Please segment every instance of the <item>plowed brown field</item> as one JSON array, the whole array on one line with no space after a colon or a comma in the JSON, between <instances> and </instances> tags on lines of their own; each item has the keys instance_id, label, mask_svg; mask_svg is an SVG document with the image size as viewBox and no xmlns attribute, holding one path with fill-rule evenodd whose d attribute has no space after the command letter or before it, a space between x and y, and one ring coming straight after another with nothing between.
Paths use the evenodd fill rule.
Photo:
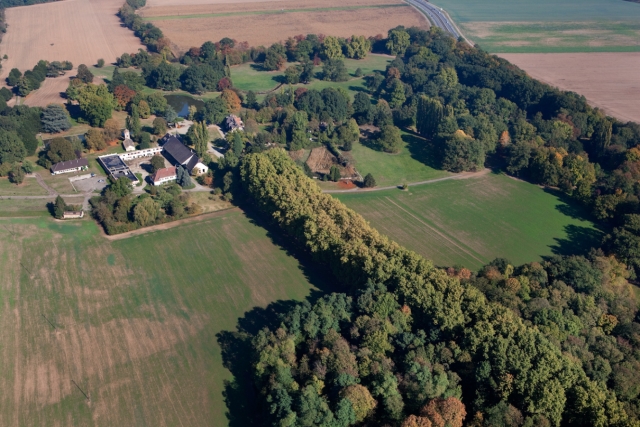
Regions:
<instances>
[{"instance_id":1,"label":"plowed brown field","mask_svg":"<svg viewBox=\"0 0 640 427\"><path fill-rule=\"evenodd\" d=\"M143 47L131 31L122 26L116 14L124 0L66 0L52 3L6 9L8 29L0 45L0 55L8 54L8 60L3 61L0 78L4 78L14 66L22 71L33 68L39 60L69 60L76 66L82 63L89 65L95 64L98 59L102 58L108 63L114 62L116 58L125 52L134 52Z\"/></svg>"},{"instance_id":2,"label":"plowed brown field","mask_svg":"<svg viewBox=\"0 0 640 427\"><path fill-rule=\"evenodd\" d=\"M177 0L160 0L150 3L150 7L141 10L141 15L149 17L228 13L284 11L280 14L255 14L177 19L153 20L154 25L158 26L182 51L194 46L199 46L206 41L217 41L224 37L229 37L238 41L245 41L252 45L268 45L295 35L315 33L347 37L354 35L374 36L378 34L386 34L389 29L399 25L428 28L428 21L412 7L377 7L346 10L301 11L287 12L289 10L362 6L375 6L400 4L400 0L330 0L323 2L317 0L294 2L289 0L269 2L265 1L236 3L228 1L222 2L210 0L205 3L197 0L191 0L196 4L171 7Z\"/></svg>"},{"instance_id":3,"label":"plowed brown field","mask_svg":"<svg viewBox=\"0 0 640 427\"><path fill-rule=\"evenodd\" d=\"M638 77L640 68L640 53L570 53L528 54L499 54L504 58L517 65L533 77L558 88L575 92L585 96L591 105L601 108L608 114L623 121L633 121L640 122L640 81Z\"/></svg>"}]
</instances>

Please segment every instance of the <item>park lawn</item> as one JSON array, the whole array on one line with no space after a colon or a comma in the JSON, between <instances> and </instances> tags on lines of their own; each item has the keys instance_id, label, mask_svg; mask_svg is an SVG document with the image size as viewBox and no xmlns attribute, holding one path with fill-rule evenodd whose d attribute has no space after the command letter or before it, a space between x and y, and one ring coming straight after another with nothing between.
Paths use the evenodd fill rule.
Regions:
<instances>
[{"instance_id":1,"label":"park lawn","mask_svg":"<svg viewBox=\"0 0 640 427\"><path fill-rule=\"evenodd\" d=\"M217 333L233 330L246 311L261 312L259 308L277 300L300 300L309 296L319 282L315 271L310 271L272 241L274 236L234 209L214 217L118 241L105 240L92 219L62 222L43 217L30 219L0 219L0 272L1 329L0 412L6 424L17 425L114 426L119 425L228 426L226 396L228 400L233 393L228 382L232 376L224 365ZM91 398L89 403L71 381L75 382Z\"/></svg>"},{"instance_id":2,"label":"park lawn","mask_svg":"<svg viewBox=\"0 0 640 427\"><path fill-rule=\"evenodd\" d=\"M582 210L567 202L559 195L531 184L502 175L489 173L479 177L443 181L409 188L408 191L394 190L341 194L334 195L348 206L364 216L379 231L402 245L419 253L440 266L461 265L475 270L497 257L504 257L516 264L538 261L544 256L556 254L583 253L593 246L599 246L602 233L592 222L584 219Z\"/></svg>"},{"instance_id":3,"label":"park lawn","mask_svg":"<svg viewBox=\"0 0 640 427\"><path fill-rule=\"evenodd\" d=\"M49 193L40 186L34 177L25 176L22 184L18 185L9 181L8 177L0 177L0 196L37 196L46 195Z\"/></svg>"}]
</instances>

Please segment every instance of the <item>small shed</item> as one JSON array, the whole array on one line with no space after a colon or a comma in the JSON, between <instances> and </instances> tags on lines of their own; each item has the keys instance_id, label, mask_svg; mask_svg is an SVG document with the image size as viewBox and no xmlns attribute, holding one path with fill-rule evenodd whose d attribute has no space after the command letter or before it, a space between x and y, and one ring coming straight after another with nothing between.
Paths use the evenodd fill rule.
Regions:
<instances>
[{"instance_id":1,"label":"small shed","mask_svg":"<svg viewBox=\"0 0 640 427\"><path fill-rule=\"evenodd\" d=\"M65 211L63 214L63 219L79 219L84 217L84 211Z\"/></svg>"}]
</instances>

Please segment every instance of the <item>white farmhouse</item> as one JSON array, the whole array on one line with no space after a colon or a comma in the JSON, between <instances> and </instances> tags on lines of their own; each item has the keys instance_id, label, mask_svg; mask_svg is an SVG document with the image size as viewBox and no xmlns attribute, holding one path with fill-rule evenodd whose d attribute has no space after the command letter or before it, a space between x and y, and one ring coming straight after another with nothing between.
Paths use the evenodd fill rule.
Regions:
<instances>
[{"instance_id":1,"label":"white farmhouse","mask_svg":"<svg viewBox=\"0 0 640 427\"><path fill-rule=\"evenodd\" d=\"M51 168L52 175L75 172L89 169L88 168L88 160L85 158L76 159L54 164Z\"/></svg>"}]
</instances>

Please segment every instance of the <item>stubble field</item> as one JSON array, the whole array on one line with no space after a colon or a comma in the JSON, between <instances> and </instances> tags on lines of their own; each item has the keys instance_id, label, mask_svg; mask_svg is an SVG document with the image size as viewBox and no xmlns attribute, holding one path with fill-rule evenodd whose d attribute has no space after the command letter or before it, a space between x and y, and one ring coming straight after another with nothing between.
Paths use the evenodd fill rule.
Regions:
<instances>
[{"instance_id":1,"label":"stubble field","mask_svg":"<svg viewBox=\"0 0 640 427\"><path fill-rule=\"evenodd\" d=\"M474 270L498 257L505 257L516 265L537 260L541 257L557 253L577 253L587 250L599 241L601 235L591 222L584 220L580 209L564 201L556 194L548 192L534 185L513 179L503 175L486 174L478 177L444 181L420 186L410 187L408 191L392 190L368 192L335 194L342 202L362 215L379 231L402 245L417 252L441 266L461 265Z\"/></svg>"},{"instance_id":2,"label":"stubble field","mask_svg":"<svg viewBox=\"0 0 640 427\"><path fill-rule=\"evenodd\" d=\"M143 47L131 31L121 25L116 13L123 4L123 0L66 0L58 2L5 9L8 29L0 45L0 55L7 55L8 59L3 62L0 78L4 79L12 68L17 68L23 71L33 68L39 60L59 61L70 60L76 68L79 64L94 65L100 57L108 63L114 62L117 57L126 52L131 53Z\"/></svg>"},{"instance_id":3,"label":"stubble field","mask_svg":"<svg viewBox=\"0 0 640 427\"><path fill-rule=\"evenodd\" d=\"M385 35L389 29L399 25L428 28L428 21L417 11L400 0L331 0L327 2L313 0L302 2L286 1L230 2L221 2L213 0L206 3L198 1L194 4L180 4L180 8L175 1L150 2L149 6L141 10L140 14L151 21L182 50L195 46L199 46L206 41L217 41L224 37L229 37L240 42L247 41L251 46L268 45L295 35L313 33L348 37L352 35L374 36L380 34Z\"/></svg>"},{"instance_id":4,"label":"stubble field","mask_svg":"<svg viewBox=\"0 0 640 427\"><path fill-rule=\"evenodd\" d=\"M0 415L5 426L39 425L62 426L224 426L228 424L224 394L232 375L223 367L223 358L217 335L220 331L233 329L246 311L279 300L303 299L313 290L308 271L272 241L265 230L234 210L206 220L113 242L103 238L92 220L60 223L45 217L29 219L0 219L0 272L0 367Z\"/></svg>"},{"instance_id":5,"label":"stubble field","mask_svg":"<svg viewBox=\"0 0 640 427\"><path fill-rule=\"evenodd\" d=\"M521 68L534 78L564 90L573 91L586 97L590 104L601 108L608 114L615 117L624 122L631 121L640 122L640 79L638 79L638 70L640 70L640 53L628 52L630 53L587 53L535 54L503 54L499 55Z\"/></svg>"}]
</instances>

